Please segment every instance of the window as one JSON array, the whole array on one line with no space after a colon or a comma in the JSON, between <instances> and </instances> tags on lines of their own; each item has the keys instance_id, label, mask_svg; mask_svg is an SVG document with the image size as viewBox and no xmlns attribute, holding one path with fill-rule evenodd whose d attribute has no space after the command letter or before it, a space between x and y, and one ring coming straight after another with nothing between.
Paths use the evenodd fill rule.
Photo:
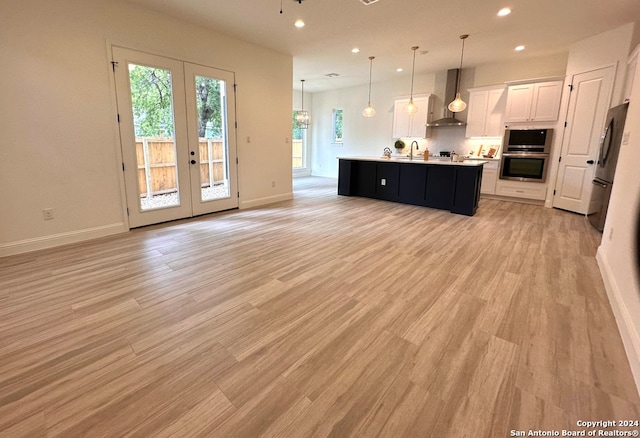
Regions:
<instances>
[{"instance_id":1,"label":"window","mask_svg":"<svg viewBox=\"0 0 640 438\"><path fill-rule=\"evenodd\" d=\"M302 129L296 121L296 115L297 111L294 109L292 117L292 165L293 169L301 169L306 168L305 161L305 147L306 129Z\"/></svg>"},{"instance_id":2,"label":"window","mask_svg":"<svg viewBox=\"0 0 640 438\"><path fill-rule=\"evenodd\" d=\"M332 124L333 130L333 143L343 143L343 109L333 109L333 120Z\"/></svg>"}]
</instances>

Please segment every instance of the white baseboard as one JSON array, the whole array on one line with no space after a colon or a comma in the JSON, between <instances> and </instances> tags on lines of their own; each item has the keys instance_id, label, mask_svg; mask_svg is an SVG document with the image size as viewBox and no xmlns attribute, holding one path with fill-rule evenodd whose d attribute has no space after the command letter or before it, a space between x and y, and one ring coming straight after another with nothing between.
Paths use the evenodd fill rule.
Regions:
<instances>
[{"instance_id":1,"label":"white baseboard","mask_svg":"<svg viewBox=\"0 0 640 438\"><path fill-rule=\"evenodd\" d=\"M112 235L127 232L128 229L123 222L74 231L23 240L4 244L0 244L0 257L25 253L37 250L45 249Z\"/></svg>"},{"instance_id":2,"label":"white baseboard","mask_svg":"<svg viewBox=\"0 0 640 438\"><path fill-rule=\"evenodd\" d=\"M338 175L332 172L326 172L312 171L312 176L324 177L331 178L338 178Z\"/></svg>"},{"instance_id":3,"label":"white baseboard","mask_svg":"<svg viewBox=\"0 0 640 438\"><path fill-rule=\"evenodd\" d=\"M636 385L636 390L640 389L640 335L635 329L632 318L627 307L622 298L621 292L616 282L605 255L599 246L596 257L598 263L610 304L616 320L621 337L623 341L632 372Z\"/></svg>"},{"instance_id":4,"label":"white baseboard","mask_svg":"<svg viewBox=\"0 0 640 438\"><path fill-rule=\"evenodd\" d=\"M238 204L240 209L244 209L256 207L260 206L293 199L293 192L288 192L288 193L277 195L261 198L246 201L242 201Z\"/></svg>"}]
</instances>

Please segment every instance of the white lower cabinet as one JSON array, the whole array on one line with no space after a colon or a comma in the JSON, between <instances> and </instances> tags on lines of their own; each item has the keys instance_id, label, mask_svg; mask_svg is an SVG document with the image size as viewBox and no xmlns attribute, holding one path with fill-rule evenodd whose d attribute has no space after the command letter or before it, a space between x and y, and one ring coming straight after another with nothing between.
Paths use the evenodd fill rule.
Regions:
<instances>
[{"instance_id":1,"label":"white lower cabinet","mask_svg":"<svg viewBox=\"0 0 640 438\"><path fill-rule=\"evenodd\" d=\"M481 188L480 190L481 194L495 194L496 188L496 184L498 179L499 161L490 161L485 163L483 167L482 179Z\"/></svg>"},{"instance_id":2,"label":"white lower cabinet","mask_svg":"<svg viewBox=\"0 0 640 438\"><path fill-rule=\"evenodd\" d=\"M545 200L546 198L547 185L545 183L531 182L525 182L510 180L498 179L496 183L495 194L501 196L539 200Z\"/></svg>"}]
</instances>

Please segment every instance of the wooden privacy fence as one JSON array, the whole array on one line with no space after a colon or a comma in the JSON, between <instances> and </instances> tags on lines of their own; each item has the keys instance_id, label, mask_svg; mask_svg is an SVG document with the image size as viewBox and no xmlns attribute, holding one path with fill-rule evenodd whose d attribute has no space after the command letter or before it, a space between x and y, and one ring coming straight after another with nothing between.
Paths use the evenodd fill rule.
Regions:
<instances>
[{"instance_id":1,"label":"wooden privacy fence","mask_svg":"<svg viewBox=\"0 0 640 438\"><path fill-rule=\"evenodd\" d=\"M136 151L138 167L138 176L139 192L141 196L151 196L157 194L169 193L177 191L177 175L175 145L173 138L155 137L136 137ZM200 187L208 187L225 181L227 177L225 150L222 139L212 139L200 138L199 144L200 168ZM150 193L146 188L151 187Z\"/></svg>"},{"instance_id":2,"label":"wooden privacy fence","mask_svg":"<svg viewBox=\"0 0 640 438\"><path fill-rule=\"evenodd\" d=\"M303 159L302 144L302 140L292 140L292 167L295 168L303 167Z\"/></svg>"}]
</instances>

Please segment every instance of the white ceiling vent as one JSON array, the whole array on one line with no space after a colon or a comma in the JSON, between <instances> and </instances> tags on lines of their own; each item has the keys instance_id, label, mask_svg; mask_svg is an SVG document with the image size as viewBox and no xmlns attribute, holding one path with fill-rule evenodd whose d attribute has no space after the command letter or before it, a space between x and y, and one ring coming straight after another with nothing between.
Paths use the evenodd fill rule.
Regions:
<instances>
[{"instance_id":1,"label":"white ceiling vent","mask_svg":"<svg viewBox=\"0 0 640 438\"><path fill-rule=\"evenodd\" d=\"M369 5L374 3L378 1L379 0L361 0L359 1L365 5Z\"/></svg>"}]
</instances>

